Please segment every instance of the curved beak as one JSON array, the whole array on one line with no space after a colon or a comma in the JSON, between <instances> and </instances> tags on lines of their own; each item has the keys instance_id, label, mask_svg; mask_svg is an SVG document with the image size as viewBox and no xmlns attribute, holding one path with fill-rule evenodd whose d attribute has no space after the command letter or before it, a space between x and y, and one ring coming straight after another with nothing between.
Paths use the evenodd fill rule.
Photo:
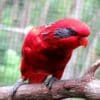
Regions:
<instances>
[{"instance_id":1,"label":"curved beak","mask_svg":"<svg viewBox=\"0 0 100 100\"><path fill-rule=\"evenodd\" d=\"M81 45L86 48L86 47L88 43L88 38L86 37L82 37L80 40L80 45Z\"/></svg>"}]
</instances>

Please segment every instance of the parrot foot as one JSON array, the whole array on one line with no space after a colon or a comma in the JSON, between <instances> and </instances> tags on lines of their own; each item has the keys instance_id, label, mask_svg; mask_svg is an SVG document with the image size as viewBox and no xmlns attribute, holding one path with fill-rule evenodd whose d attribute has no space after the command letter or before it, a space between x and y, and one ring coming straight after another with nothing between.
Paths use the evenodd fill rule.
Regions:
<instances>
[{"instance_id":1,"label":"parrot foot","mask_svg":"<svg viewBox=\"0 0 100 100\"><path fill-rule=\"evenodd\" d=\"M54 76L53 78L53 75L48 75L44 82L44 84L47 88L51 89L54 82L58 80L58 78L57 80Z\"/></svg>"},{"instance_id":2,"label":"parrot foot","mask_svg":"<svg viewBox=\"0 0 100 100\"><path fill-rule=\"evenodd\" d=\"M10 94L11 99L8 100L13 100L14 96L15 95L17 91L20 86L25 84L23 79L19 79L15 84L12 89L11 92L11 96Z\"/></svg>"}]
</instances>

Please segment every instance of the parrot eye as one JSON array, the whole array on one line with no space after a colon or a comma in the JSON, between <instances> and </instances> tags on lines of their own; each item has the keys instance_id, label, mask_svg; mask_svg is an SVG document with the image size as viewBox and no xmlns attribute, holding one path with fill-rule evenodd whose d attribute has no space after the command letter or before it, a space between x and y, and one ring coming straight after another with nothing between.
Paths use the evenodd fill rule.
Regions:
<instances>
[{"instance_id":1,"label":"parrot eye","mask_svg":"<svg viewBox=\"0 0 100 100\"><path fill-rule=\"evenodd\" d=\"M71 36L73 36L78 35L76 34L78 33L73 30L69 28L60 28L56 30L54 34L55 36L55 37L59 38L63 38Z\"/></svg>"}]
</instances>

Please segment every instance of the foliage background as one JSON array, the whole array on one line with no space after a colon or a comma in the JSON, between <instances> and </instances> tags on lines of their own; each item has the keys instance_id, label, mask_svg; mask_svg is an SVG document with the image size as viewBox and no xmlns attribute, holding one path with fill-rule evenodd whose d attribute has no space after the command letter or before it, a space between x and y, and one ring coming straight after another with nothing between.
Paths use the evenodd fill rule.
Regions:
<instances>
[{"instance_id":1,"label":"foliage background","mask_svg":"<svg viewBox=\"0 0 100 100\"><path fill-rule=\"evenodd\" d=\"M21 52L20 54L22 44L26 33L31 26L36 26L40 25L49 24L55 21L56 20L67 17L71 17L80 19L86 22L91 28L91 35L89 38L89 45L86 49L82 48L75 50L74 54L70 62L67 66L68 66L67 71L66 68L62 78L64 79L80 77L89 66L91 64L97 60L98 59L100 59L100 0L0 0L0 85L10 85L14 83L20 76L19 68L20 64L21 56ZM100 77L100 73L98 72L97 76L98 78Z\"/></svg>"}]
</instances>

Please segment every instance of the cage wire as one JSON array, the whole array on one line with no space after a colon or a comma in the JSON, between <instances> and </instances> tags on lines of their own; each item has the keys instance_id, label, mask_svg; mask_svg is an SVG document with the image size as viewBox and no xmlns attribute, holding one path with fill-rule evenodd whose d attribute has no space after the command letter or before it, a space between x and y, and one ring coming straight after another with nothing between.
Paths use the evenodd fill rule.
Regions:
<instances>
[{"instance_id":1,"label":"cage wire","mask_svg":"<svg viewBox=\"0 0 100 100\"><path fill-rule=\"evenodd\" d=\"M22 44L24 40L25 34L27 34L28 28L30 28L32 26L36 26L41 25L48 24L56 20L67 17L73 17L72 15L74 14L77 7L78 6L80 10L80 4L78 3L78 5L76 4L77 2L81 2L83 3L82 8L80 13L81 19L85 21L90 25L92 34L89 39L90 39L90 45L86 50L86 51L82 49L79 53L78 56L78 61L76 60L77 69L76 69L78 74L80 71L81 70L85 70L83 69L83 65L84 63L86 67L97 59L100 58L100 39L99 40L98 36L100 37L100 29L99 31L100 22L99 17L100 19L100 0L0 0L0 86L5 85L10 85L16 82L16 81L20 76L20 70L21 54L21 50ZM94 38L95 36L96 41L95 43L93 42ZM87 57L88 53L90 57ZM71 71L74 73L75 75L75 71ZM85 63L84 61L86 61L86 65ZM87 59L88 61L85 60ZM92 46L92 50L91 48Z\"/></svg>"}]
</instances>

